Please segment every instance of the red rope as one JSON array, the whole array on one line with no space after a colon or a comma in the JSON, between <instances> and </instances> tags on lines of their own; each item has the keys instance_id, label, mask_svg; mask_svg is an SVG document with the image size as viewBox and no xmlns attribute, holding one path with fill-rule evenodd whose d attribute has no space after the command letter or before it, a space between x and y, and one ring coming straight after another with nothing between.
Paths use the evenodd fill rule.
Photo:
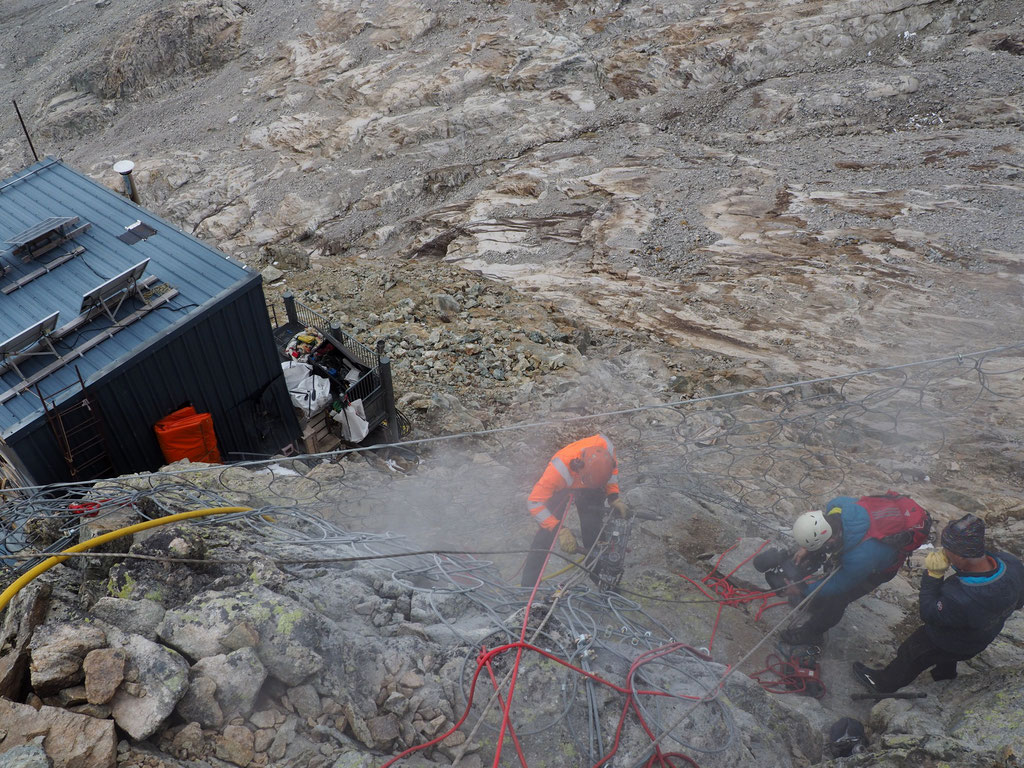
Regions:
<instances>
[{"instance_id":1,"label":"red rope","mask_svg":"<svg viewBox=\"0 0 1024 768\"><path fill-rule=\"evenodd\" d=\"M766 667L750 674L750 678L759 683L763 689L770 693L781 694L801 694L821 698L827 693L827 689L821 678L813 678L814 689L808 686L808 680L806 676L797 674L795 668L800 665L793 659L788 661L784 660L777 654L772 653L766 659ZM763 679L769 675L773 675L768 679Z\"/></svg>"},{"instance_id":2,"label":"red rope","mask_svg":"<svg viewBox=\"0 0 1024 768\"><path fill-rule=\"evenodd\" d=\"M668 759L680 759L684 760L694 768L701 768L693 759L682 753L675 752L667 753L659 753L652 755L645 768L653 768L655 761L664 768L677 768Z\"/></svg>"},{"instance_id":3,"label":"red rope","mask_svg":"<svg viewBox=\"0 0 1024 768\"><path fill-rule=\"evenodd\" d=\"M521 662L530 613L538 589L543 579L543 573L547 566L568 512L574 501L574 495L570 490L557 525L546 555L524 610L524 616L519 641L521 645L517 648L515 661L512 670L507 699L502 708L503 714L501 727L492 768L498 768L503 747L505 731L509 726L511 707L518 676L519 666Z\"/></svg>"},{"instance_id":4,"label":"red rope","mask_svg":"<svg viewBox=\"0 0 1024 768\"><path fill-rule=\"evenodd\" d=\"M774 591L762 591L742 589L728 581L740 568L754 558L770 542L766 540L750 555L741 561L725 575L717 575L719 566L727 554L735 549L740 542L738 541L721 554L710 572L698 582L683 574L678 574L699 590L705 597L718 602L718 609L707 648L712 649L722 613L722 608L727 605L734 606L761 601L761 603L755 615L755 621L759 621L765 609L787 604L786 600L769 603L769 599L778 596Z\"/></svg>"},{"instance_id":5,"label":"red rope","mask_svg":"<svg viewBox=\"0 0 1024 768\"><path fill-rule=\"evenodd\" d=\"M631 665L626 687L617 685L579 667L539 647L521 640L490 649L482 648L478 657L477 666L472 679L466 707L458 722L451 728L428 742L408 748L383 764L380 768L388 768L404 757L437 744L459 729L468 717L475 697L476 686L481 673L486 667L495 682L490 663L497 655L516 649L518 658L524 650L532 651L594 681L625 695L626 699L616 730L616 736L612 749L592 768L599 768L616 754L627 713L632 708L641 725L651 738L656 738L645 722L634 698L641 695L660 696L698 701L705 697L674 694L663 691L641 689L635 691L632 681L636 670L643 664L683 649L708 662L712 658L686 644L676 643L650 650L640 655ZM669 759L683 759L696 768L700 767L692 759L680 753L663 753L656 747L655 755L650 759L661 761L657 763L649 761L648 766L659 765L665 768L674 768ZM526 763L514 732L510 727L513 740L517 747L521 764L525 767ZM507 710L507 700L502 709Z\"/></svg>"},{"instance_id":6,"label":"red rope","mask_svg":"<svg viewBox=\"0 0 1024 768\"><path fill-rule=\"evenodd\" d=\"M738 542L721 554L710 572L698 582L683 574L679 574L707 597L718 602L718 608L712 628L708 649L712 648L724 606L734 606L761 601L753 620L758 621L766 609L788 604L787 600L768 602L778 594L774 591L758 591L739 588L728 581L740 568L755 557L769 542L764 542L748 557L741 561L725 575L717 575L719 567L726 555L738 546ZM820 679L814 678L814 691L808 687L808 678L795 672L799 665L795 658L787 661L772 653L766 660L766 667L751 674L751 678L760 684L767 692L779 694L786 693L797 693L821 698L828 691Z\"/></svg>"},{"instance_id":7,"label":"red rope","mask_svg":"<svg viewBox=\"0 0 1024 768\"><path fill-rule=\"evenodd\" d=\"M490 658L486 662L486 667L499 705L504 709L505 705L502 699L497 679L494 673ZM522 768L527 768L526 760L520 743L513 727L510 722L509 727L509 731L514 743Z\"/></svg>"}]
</instances>

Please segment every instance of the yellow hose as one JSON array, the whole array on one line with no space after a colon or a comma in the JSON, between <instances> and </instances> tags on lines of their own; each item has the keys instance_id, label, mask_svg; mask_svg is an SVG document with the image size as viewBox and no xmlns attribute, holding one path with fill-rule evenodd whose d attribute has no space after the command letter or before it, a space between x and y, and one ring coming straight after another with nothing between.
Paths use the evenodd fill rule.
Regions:
<instances>
[{"instance_id":1,"label":"yellow hose","mask_svg":"<svg viewBox=\"0 0 1024 768\"><path fill-rule=\"evenodd\" d=\"M586 558L582 558L577 561L571 561L568 565L554 573L545 576L540 580L545 581L554 578L580 565ZM0 603L0 609L2 609L2 603Z\"/></svg>"},{"instance_id":2,"label":"yellow hose","mask_svg":"<svg viewBox=\"0 0 1024 768\"><path fill-rule=\"evenodd\" d=\"M74 553L86 551L112 540L159 526L194 518L217 514L226 514L252 511L247 507L222 507L203 509L180 513L132 525L106 533L75 545L61 552L66 553ZM17 593L36 577L68 558L60 555L55 555L38 564L21 576L0 594L0 612L4 609Z\"/></svg>"}]
</instances>

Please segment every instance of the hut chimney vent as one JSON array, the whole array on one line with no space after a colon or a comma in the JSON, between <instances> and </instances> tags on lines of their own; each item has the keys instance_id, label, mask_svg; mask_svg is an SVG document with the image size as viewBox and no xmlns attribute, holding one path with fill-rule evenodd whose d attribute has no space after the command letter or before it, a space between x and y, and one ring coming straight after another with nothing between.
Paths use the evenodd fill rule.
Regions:
<instances>
[{"instance_id":1,"label":"hut chimney vent","mask_svg":"<svg viewBox=\"0 0 1024 768\"><path fill-rule=\"evenodd\" d=\"M124 190L123 191L124 195L128 197L138 205L140 202L139 197L135 183L132 174L135 164L129 160L123 160L115 163L113 169L122 176Z\"/></svg>"}]
</instances>

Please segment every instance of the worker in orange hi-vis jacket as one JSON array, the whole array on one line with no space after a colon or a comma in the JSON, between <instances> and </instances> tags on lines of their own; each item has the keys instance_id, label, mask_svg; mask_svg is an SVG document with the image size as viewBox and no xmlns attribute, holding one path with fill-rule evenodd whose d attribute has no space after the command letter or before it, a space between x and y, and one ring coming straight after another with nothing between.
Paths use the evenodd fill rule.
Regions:
<instances>
[{"instance_id":1,"label":"worker in orange hi-vis jacket","mask_svg":"<svg viewBox=\"0 0 1024 768\"><path fill-rule=\"evenodd\" d=\"M606 500L609 507L622 517L627 516L626 504L619 498L618 469L614 446L609 439L601 435L594 435L567 445L554 455L528 497L528 511L539 526L523 568L522 587L533 587L538 581L547 556L557 534L561 549L568 554L576 553L580 548L571 530L561 523L571 500L575 500L580 523L583 552L589 552L593 547L601 530Z\"/></svg>"}]
</instances>

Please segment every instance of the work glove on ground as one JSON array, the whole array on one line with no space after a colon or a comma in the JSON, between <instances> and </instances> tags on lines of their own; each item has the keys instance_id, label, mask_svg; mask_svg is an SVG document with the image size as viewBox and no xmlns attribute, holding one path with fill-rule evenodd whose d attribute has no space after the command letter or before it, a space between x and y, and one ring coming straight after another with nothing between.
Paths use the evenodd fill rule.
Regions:
<instances>
[{"instance_id":1,"label":"work glove on ground","mask_svg":"<svg viewBox=\"0 0 1024 768\"><path fill-rule=\"evenodd\" d=\"M628 510L624 501L620 498L617 498L608 505L620 518L624 518L627 516Z\"/></svg>"},{"instance_id":2,"label":"work glove on ground","mask_svg":"<svg viewBox=\"0 0 1024 768\"><path fill-rule=\"evenodd\" d=\"M561 549L567 554L573 554L578 552L578 546L576 538L570 529L563 527L558 531L558 542Z\"/></svg>"},{"instance_id":3,"label":"work glove on ground","mask_svg":"<svg viewBox=\"0 0 1024 768\"><path fill-rule=\"evenodd\" d=\"M935 550L927 554L924 563L928 575L939 579L944 578L945 573L950 566L950 563L942 550Z\"/></svg>"}]
</instances>

